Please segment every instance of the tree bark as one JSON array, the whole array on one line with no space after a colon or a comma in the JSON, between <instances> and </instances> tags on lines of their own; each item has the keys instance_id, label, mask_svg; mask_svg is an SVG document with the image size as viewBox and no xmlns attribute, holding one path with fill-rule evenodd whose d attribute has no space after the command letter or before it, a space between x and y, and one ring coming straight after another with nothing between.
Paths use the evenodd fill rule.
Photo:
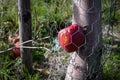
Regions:
<instances>
[{"instance_id":1,"label":"tree bark","mask_svg":"<svg viewBox=\"0 0 120 80\"><path fill-rule=\"evenodd\" d=\"M31 20L31 13L30 4L30 0L18 0L18 8L19 12L18 10L19 20L19 28L20 42L21 43L23 43L24 42L32 39L32 30L31 25L32 27ZM32 46L32 42L27 42L29 43L21 44L21 45L20 48L20 49L22 60L24 67L24 68L28 68L27 69L31 74L32 68L32 56L31 49L27 48L25 48L21 47L22 46Z\"/></svg>"},{"instance_id":2,"label":"tree bark","mask_svg":"<svg viewBox=\"0 0 120 80\"><path fill-rule=\"evenodd\" d=\"M100 60L102 52L102 37L101 20L101 0L73 0L73 5L72 24L77 23L81 26L83 27L86 26L86 30L87 29L85 33L86 38L85 41L85 45L79 48L78 51L75 52L71 54L71 58L70 63L68 66L67 72L66 75L65 80L102 80L101 74L102 72L102 68L100 64Z\"/></svg>"}]
</instances>

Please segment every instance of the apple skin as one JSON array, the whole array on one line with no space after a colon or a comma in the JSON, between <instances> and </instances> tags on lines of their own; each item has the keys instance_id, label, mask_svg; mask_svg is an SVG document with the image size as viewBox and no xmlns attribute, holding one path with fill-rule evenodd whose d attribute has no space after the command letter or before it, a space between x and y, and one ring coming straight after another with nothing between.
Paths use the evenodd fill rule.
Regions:
<instances>
[{"instance_id":1,"label":"apple skin","mask_svg":"<svg viewBox=\"0 0 120 80\"><path fill-rule=\"evenodd\" d=\"M72 24L72 25L65 28L60 31L59 30L58 36L58 40L60 44L60 45L64 50L68 52L72 52L78 50L79 47L84 43L85 37L83 30L81 26L78 26L78 24Z\"/></svg>"},{"instance_id":2,"label":"apple skin","mask_svg":"<svg viewBox=\"0 0 120 80\"><path fill-rule=\"evenodd\" d=\"M12 53L14 57L19 57L20 55L20 48L18 48L20 44L19 40L18 43L17 41L14 45L14 48L12 49Z\"/></svg>"}]
</instances>

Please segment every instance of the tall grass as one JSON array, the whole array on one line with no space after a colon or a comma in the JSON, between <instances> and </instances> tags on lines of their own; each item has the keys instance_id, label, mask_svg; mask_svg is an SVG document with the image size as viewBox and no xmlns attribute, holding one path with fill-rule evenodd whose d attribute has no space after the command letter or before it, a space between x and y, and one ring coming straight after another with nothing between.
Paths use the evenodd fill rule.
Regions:
<instances>
[{"instance_id":1,"label":"tall grass","mask_svg":"<svg viewBox=\"0 0 120 80\"><path fill-rule=\"evenodd\" d=\"M33 39L37 34L40 38L42 37L51 36L51 39L48 41L35 43L34 45L39 46L43 43L42 47L45 44L49 45L55 43L56 43L56 36L58 31L71 23L71 13L72 15L71 8L72 10L71 1L69 0L31 0L32 17ZM7 39L10 33L11 34L17 32L18 32L18 17L17 0L0 0L0 31L4 31L4 34L0 36L0 50L4 50L7 48L9 48L9 45ZM7 79L14 80L18 79L31 80L37 80L42 76L40 73L36 72L32 75L30 75L26 70L26 73L24 74L20 73L21 67L21 60L20 58L14 59L11 53L11 51L10 51L0 54L0 80L9 80ZM114 52L110 53L112 54L106 53L103 54L104 60L106 59L106 61L103 67L103 69L105 80L119 80L120 78L120 74L119 70L120 66L120 41L114 41L114 44L112 50ZM110 18L108 15L109 15L109 1L111 0L102 0L102 23L103 25L107 25ZM45 50L41 50L36 49L38 50L33 50L33 58L35 62L42 63L44 62L43 59L39 59L41 58L39 57L45 53ZM111 20L115 20L115 22L118 22L120 21L120 9L118 8L117 8L115 17L113 17L112 15ZM111 43L111 38L107 39L103 37L103 43L105 44L109 44L110 41ZM120 27L119 22L116 27L116 25L114 25L116 31L120 32ZM52 45L52 46L49 46L49 48L52 47L53 50L57 50L56 46ZM120 4L120 0L118 1ZM108 57L106 56L111 55Z\"/></svg>"}]
</instances>

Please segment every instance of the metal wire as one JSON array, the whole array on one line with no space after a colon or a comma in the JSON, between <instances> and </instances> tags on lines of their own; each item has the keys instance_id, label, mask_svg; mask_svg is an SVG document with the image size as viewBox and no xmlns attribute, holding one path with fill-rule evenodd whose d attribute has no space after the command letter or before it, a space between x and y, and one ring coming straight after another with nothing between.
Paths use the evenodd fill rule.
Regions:
<instances>
[{"instance_id":1,"label":"metal wire","mask_svg":"<svg viewBox=\"0 0 120 80\"><path fill-rule=\"evenodd\" d=\"M59 31L61 29L71 24L72 20L72 9L71 4L72 6L72 1L64 0L57 1L57 0L54 1L50 3L52 4L45 3L46 7L49 9L46 15L45 14L45 19L40 19L38 18L39 14L38 15L36 7L34 12L35 18L35 25L33 33L33 39L22 43L21 44L24 44L30 42L36 43L39 41L41 41L42 44L42 40L48 39L49 44L52 45L54 44L59 46L58 42L53 42L56 38L57 34ZM62 77L67 73L69 74L65 76L69 76L71 78L68 80L79 80L79 78L75 79L74 79L72 75L73 71L73 66L80 74L83 69L81 68L79 71L79 66L83 66L81 65L80 64L77 68L78 63L74 63L76 59L77 55L73 53L72 54L68 54L68 56L65 60L67 61L63 62L63 59L67 52L66 52L62 50L61 49L57 52L52 49L52 47L56 47L54 46L45 47L39 46L41 47L36 46L30 47L32 46L22 46L20 45L20 47L24 48L28 48L37 49L35 48L45 49L47 53L51 55L52 56L49 56L48 64L50 65L50 70L49 68L50 73L48 79L49 80L62 80L61 77ZM93 46L92 46L90 54L85 58L85 62L94 55L95 49L97 48L100 41L100 38L103 33L104 38L105 38L106 42L110 36L110 32L113 35L113 26L112 17L115 17L115 6L116 0L108 0L109 2L109 16L107 17L108 23L102 26L103 30L98 33L97 32L98 36L96 37L96 41L95 41ZM113 44L113 37L112 38L111 44L105 43L103 44L102 53L108 53L108 55L104 57L103 56L103 60L100 65L98 69L98 70L95 71L91 68L95 66L93 65L96 64L96 61L93 60L92 64L94 64L89 68L90 70L90 72L86 74L86 71L85 73L86 79L95 80L97 80L99 75L101 75L100 69L101 70L102 66L103 67L106 62L107 59L111 56L112 50L110 46ZM86 37L93 33L97 26L101 25L101 22L100 24L98 23L100 19L101 13L101 11L100 11L95 8L95 0L93 0L93 6L92 6L87 10L82 7L81 0L76 0L76 4L80 5L79 9L84 9L82 10L84 11L79 14L84 17L86 14L93 13L99 13L95 16L97 16L96 20L91 24L91 28L90 31L85 34ZM0 53L5 53L3 52L9 51L15 47L11 47L11 48L6 49L2 51L0 51ZM80 48L86 45L87 44L87 40L85 38L85 43L79 47L77 48ZM69 68L72 70L66 73L67 69L68 64L70 64L70 66ZM99 53L94 57L97 58L101 55L101 52L97 52ZM2 22L0 26L0 30L1 32L3 28L2 26ZM44 33L50 33L42 37L41 33L42 34L46 34ZM48 30L43 31L44 27L48 28L46 29ZM1 20L3 14L1 13L0 20ZM94 74L96 74L97 72L97 74L93 79ZM82 25L85 22L81 22ZM63 7L61 8L59 10L59 7ZM61 18L58 20L57 19L57 18ZM59 20L60 20L62 21L59 22ZM114 15L111 14L114 13ZM66 16L67 14L69 16ZM43 25L46 24L46 26ZM87 0L82 0L85 1ZM54 14L56 15L51 15ZM64 18L65 15L66 17ZM53 9L54 7L54 11ZM52 6L53 5L55 6ZM93 10L94 9L96 10Z\"/></svg>"}]
</instances>

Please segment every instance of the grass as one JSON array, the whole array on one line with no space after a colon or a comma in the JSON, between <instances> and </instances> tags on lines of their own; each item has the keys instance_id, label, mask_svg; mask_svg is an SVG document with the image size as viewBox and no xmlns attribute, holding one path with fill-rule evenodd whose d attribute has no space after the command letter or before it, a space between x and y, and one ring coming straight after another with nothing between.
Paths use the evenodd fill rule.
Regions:
<instances>
[{"instance_id":1,"label":"grass","mask_svg":"<svg viewBox=\"0 0 120 80\"><path fill-rule=\"evenodd\" d=\"M44 2L47 0L32 0L31 9L32 7L32 19L33 37L34 39L35 35L38 35L40 38L48 36L51 34L51 39L45 40L47 41L38 42L32 45L37 46L43 47L47 45L45 44L49 45L47 47L49 48L53 46L49 46L52 42L53 44L52 40L54 39L53 34L54 31L55 33L57 29L54 28L57 27L61 28L61 26L65 28L66 22L62 22L68 20L71 13L70 14L70 10L66 10L69 8L63 8L62 4L61 6L60 4L58 9L56 4L51 0L51 1L49 0L49 4L48 2ZM26 73L22 73L21 71L22 67L21 62L21 58L14 58L11 52L12 51L6 51L8 52L0 53L0 79L3 80L14 80L18 79L31 80L37 80L40 78L42 78L42 80L46 80L43 78L47 78L47 76L46 72L42 72L34 71L34 72L31 76L26 70ZM9 48L9 44L8 39L9 34L16 33L18 29L18 17L17 2L14 0L9 1L5 0L1 0L3 1L0 1L0 12L1 10L0 17L0 24L1 22L0 29L0 30L5 32L2 34L1 35L2 38L0 40L0 51L4 50L8 48ZM37 65L41 65L44 64L44 56L45 50L41 49L34 49L33 52L33 67ZM64 5L64 7L68 7L70 5L66 5L71 3L69 2L67 2L68 3ZM61 0L61 4L65 3L66 1L66 0L62 1ZM57 3L59 2L58 0ZM50 5L53 4L55 5ZM54 25L55 24L57 25Z\"/></svg>"},{"instance_id":2,"label":"grass","mask_svg":"<svg viewBox=\"0 0 120 80\"><path fill-rule=\"evenodd\" d=\"M33 39L37 34L40 38L45 37L50 35L51 37L50 39L42 41L40 41L34 44L34 46L46 47L54 50L55 51L59 51L57 47L59 46L55 36L56 36L58 31L71 23L70 21L71 17L71 2L67 0L31 0L32 2L31 6L32 10L32 20L33 35ZM1 0L0 3L0 21L1 25L0 26L0 30L5 31L5 33L4 34L0 34L0 51L9 48L9 44L7 39L9 34L17 32L18 28L18 18L17 1L15 0ZM14 80L18 79L31 80L37 80L40 78L46 77L46 75L42 75L42 74L38 72L34 72L33 75L30 75L26 70L26 73L22 74L20 70L21 70L21 59L19 58L14 59L10 51L6 51L8 52L1 53L0 56L0 79L3 80L9 80L7 79ZM105 80L119 80L120 78L120 53L120 41L114 41L112 47L112 53L110 54L107 52L103 54L103 60L106 60L105 65L104 63L103 69ZM44 64L44 60L45 60L43 56L46 51L43 49L34 49L33 52L33 60L35 65L38 64ZM109 2L108 2L104 0L105 5L102 5L103 12L102 19L102 24L105 25L107 24L109 19L110 19L109 16L105 16L110 14L108 13L109 9ZM112 38L113 37L108 37L107 39L103 37L103 43L106 44L111 44ZM114 22L119 22L120 16L119 14L120 12L119 8L116 12L116 14L115 19L113 16L112 19L116 20L118 20ZM116 23L114 29L116 32L120 33L120 24L118 23Z\"/></svg>"},{"instance_id":3,"label":"grass","mask_svg":"<svg viewBox=\"0 0 120 80\"><path fill-rule=\"evenodd\" d=\"M105 80L119 80L120 78L120 71L119 73L120 67L120 53L119 55L120 51L120 41L119 41L115 39L110 36L108 36L106 40L106 38L103 38L103 43L107 45L109 45L108 49L104 52L102 58L102 62L105 62L103 66L103 72Z\"/></svg>"},{"instance_id":4,"label":"grass","mask_svg":"<svg viewBox=\"0 0 120 80\"><path fill-rule=\"evenodd\" d=\"M119 55L118 50L116 53L116 50L114 51L113 50L111 54L107 54L110 55L106 61L104 65L103 71L104 73L105 80L119 80L120 78L120 71L119 73L120 67L120 53ZM117 48L113 48L119 50L117 49L120 49L120 47L115 47Z\"/></svg>"}]
</instances>

